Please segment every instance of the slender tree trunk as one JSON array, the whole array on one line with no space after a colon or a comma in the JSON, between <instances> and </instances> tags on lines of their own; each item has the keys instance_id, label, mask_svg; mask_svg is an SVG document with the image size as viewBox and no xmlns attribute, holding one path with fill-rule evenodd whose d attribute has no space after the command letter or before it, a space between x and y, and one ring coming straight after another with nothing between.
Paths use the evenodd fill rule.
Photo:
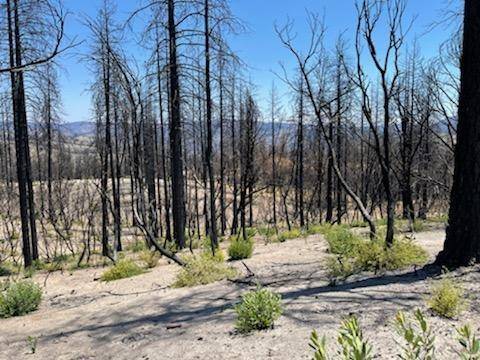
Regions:
<instances>
[{"instance_id":1,"label":"slender tree trunk","mask_svg":"<svg viewBox=\"0 0 480 360\"><path fill-rule=\"evenodd\" d=\"M170 208L170 201L168 187L167 159L166 154L165 128L164 119L163 99L162 84L160 61L160 40L158 36L158 29L157 31L157 55L156 57L157 73L158 101L159 105L160 131L161 153L163 180L164 201L165 217L165 239L168 243L172 240L171 233Z\"/></svg>"},{"instance_id":2,"label":"slender tree trunk","mask_svg":"<svg viewBox=\"0 0 480 360\"><path fill-rule=\"evenodd\" d=\"M185 208L184 179L183 171L182 130L180 106L180 89L178 72L177 45L177 34L175 14L175 0L167 0L168 14L169 52L170 108L171 115L170 118L170 137L172 192L172 208L174 237L179 249L185 248Z\"/></svg>"},{"instance_id":3,"label":"slender tree trunk","mask_svg":"<svg viewBox=\"0 0 480 360\"><path fill-rule=\"evenodd\" d=\"M332 149L329 148L328 151L327 175L326 203L327 208L326 211L326 219L325 219L327 223L332 223L333 217L333 200L332 196L333 190L333 162ZM329 134L328 132L329 141L332 142L333 140L333 124L334 123L330 122L329 127Z\"/></svg>"},{"instance_id":4,"label":"slender tree trunk","mask_svg":"<svg viewBox=\"0 0 480 360\"><path fill-rule=\"evenodd\" d=\"M205 0L204 5L204 17L205 49L205 75L206 109L206 126L207 138L205 159L207 166L209 181L209 191L210 219L209 234L212 245L213 253L218 246L216 219L216 211L215 176L212 163L213 151L212 119L211 79L210 68L210 37L209 14L209 0Z\"/></svg>"}]
</instances>

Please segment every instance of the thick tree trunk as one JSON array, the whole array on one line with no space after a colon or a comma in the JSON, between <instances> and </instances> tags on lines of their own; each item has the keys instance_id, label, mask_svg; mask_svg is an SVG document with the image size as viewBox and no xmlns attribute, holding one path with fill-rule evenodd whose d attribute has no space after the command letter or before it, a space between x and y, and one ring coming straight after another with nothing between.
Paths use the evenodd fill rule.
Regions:
<instances>
[{"instance_id":1,"label":"thick tree trunk","mask_svg":"<svg viewBox=\"0 0 480 360\"><path fill-rule=\"evenodd\" d=\"M32 265L32 260L38 259L38 255L36 231L33 187L32 186L28 133L23 72L19 71L17 72L11 72L11 80L15 141L17 168L17 177L19 193L20 207L20 214L22 234L24 266L28 267ZM18 0L13 0L13 8L10 0L6 2L7 12L9 52L10 67L22 67L22 49L19 23Z\"/></svg>"},{"instance_id":2,"label":"thick tree trunk","mask_svg":"<svg viewBox=\"0 0 480 360\"><path fill-rule=\"evenodd\" d=\"M461 266L480 262L480 141L480 90L480 46L480 2L476 0L465 0L464 23L463 53L461 63L461 81L456 148L455 149L455 166L453 184L450 203L449 220L444 248L436 260L441 264L451 266Z\"/></svg>"}]
</instances>

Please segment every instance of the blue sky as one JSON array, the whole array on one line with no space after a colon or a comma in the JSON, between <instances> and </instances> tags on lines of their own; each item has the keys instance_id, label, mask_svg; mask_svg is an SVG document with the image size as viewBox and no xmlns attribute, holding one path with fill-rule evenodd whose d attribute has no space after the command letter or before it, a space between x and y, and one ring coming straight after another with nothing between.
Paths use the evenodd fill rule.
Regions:
<instances>
[{"instance_id":1,"label":"blue sky","mask_svg":"<svg viewBox=\"0 0 480 360\"><path fill-rule=\"evenodd\" d=\"M307 33L306 9L323 15L327 26L326 46L333 44L340 33L345 32L345 37L350 40L353 36L356 16L354 0L230 0L231 9L248 27L248 31L231 39L231 46L250 67L249 76L256 86L256 92L261 104L266 101L272 82L275 82L281 93L289 91L273 73L280 71L279 61L284 63L287 68L293 68L294 65L287 51L283 49L274 32L274 23L282 24L289 18L295 21L299 47L306 39L301 33ZM64 121L81 121L90 119L90 95L86 90L91 79L91 75L86 67L74 53L60 60L66 71L61 71L61 84L65 117ZM409 38L419 37L420 50L425 57L434 56L438 51L438 46L448 37L448 31L440 26L429 32L425 29L444 16L448 0L410 0L408 4L407 17L416 19ZM86 40L88 32L82 23L82 18L86 15L94 17L101 2L100 0L64 0L65 8L71 12L67 25L67 34L71 37L76 36L78 40ZM117 0L119 18L125 18L140 2L136 0ZM83 44L73 52L80 53L86 50ZM455 0L457 5L461 0Z\"/></svg>"}]
</instances>

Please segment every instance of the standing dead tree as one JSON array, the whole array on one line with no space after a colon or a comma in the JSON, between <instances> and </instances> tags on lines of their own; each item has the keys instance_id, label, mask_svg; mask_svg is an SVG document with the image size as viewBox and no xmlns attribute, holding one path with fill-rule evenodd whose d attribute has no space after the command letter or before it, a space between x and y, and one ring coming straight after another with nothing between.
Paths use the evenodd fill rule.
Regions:
<instances>
[{"instance_id":1,"label":"standing dead tree","mask_svg":"<svg viewBox=\"0 0 480 360\"><path fill-rule=\"evenodd\" d=\"M310 36L307 49L304 54L294 46L293 23L290 22L281 28L276 28L277 35L282 43L289 51L295 59L304 82L305 91L305 95L308 99L323 135L332 159L332 166L335 173L343 188L356 204L366 222L369 224L370 231L372 238L376 233L376 227L373 218L360 198L353 189L347 182L343 176L332 139L329 135L325 120L329 118L328 107L336 100L335 96L327 97L324 91L315 86L315 77L325 59L322 55L322 42L324 37L325 31L323 24L317 16L310 14L309 16ZM285 70L283 78L295 91L301 91L288 78ZM318 99L318 94L324 94L323 98ZM345 94L344 89L341 94Z\"/></svg>"},{"instance_id":2,"label":"standing dead tree","mask_svg":"<svg viewBox=\"0 0 480 360\"><path fill-rule=\"evenodd\" d=\"M376 155L381 169L381 176L383 188L387 204L387 228L385 241L387 245L392 245L394 237L395 205L396 200L394 194L392 173L393 169L391 149L391 129L393 121L392 108L394 97L398 89L398 82L400 74L399 58L401 49L404 43L406 31L403 21L406 4L403 0L389 0L385 1L365 0L357 4L357 25L355 42L356 64L356 73L352 78L360 92L362 110L364 117L367 121L374 140L369 143ZM365 43L368 57L373 64L379 77L382 103L382 120L381 125L377 126L369 90L371 84L365 71L364 57L362 55L362 48ZM379 51L376 37L379 21L386 19L387 29L385 49L382 56Z\"/></svg>"}]
</instances>

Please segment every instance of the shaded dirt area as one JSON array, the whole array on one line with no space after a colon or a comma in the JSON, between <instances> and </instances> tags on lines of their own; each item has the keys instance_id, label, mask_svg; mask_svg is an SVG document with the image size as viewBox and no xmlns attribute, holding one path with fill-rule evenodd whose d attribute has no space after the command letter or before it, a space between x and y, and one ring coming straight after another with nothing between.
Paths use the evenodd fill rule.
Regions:
<instances>
[{"instance_id":1,"label":"shaded dirt area","mask_svg":"<svg viewBox=\"0 0 480 360\"><path fill-rule=\"evenodd\" d=\"M101 275L102 269L91 269L68 273L53 273L45 282L45 275L38 275L34 280L45 285L45 296L40 310L25 317L0 320L0 359L281 359L309 359L308 336L314 327L322 334L333 335L343 317L353 314L358 314L368 340L374 340L375 349L381 359L395 358L395 337L391 323L396 312L401 309L425 308L425 299L430 285L439 276L432 270L412 270L375 277L371 274L357 276L336 287L328 286L324 265L326 244L319 235L278 244L257 243L253 257L245 262L259 280L282 295L285 312L274 329L247 336L235 334L232 307L251 286L225 281L209 285L183 289L169 288L179 267L165 262L146 274L133 278L107 283L93 280ZM463 323L471 323L477 331L480 324L479 302L480 280L478 269L454 272L458 280L463 283L471 299L471 305L459 321L439 319L428 314L428 320L436 331L439 359L455 359L455 327ZM443 231L435 230L417 234L416 239L433 257L440 250L444 237ZM29 354L28 335L38 339L35 355ZM335 345L335 337L331 336L330 345ZM238 263L234 265L244 272L243 266Z\"/></svg>"}]
</instances>

